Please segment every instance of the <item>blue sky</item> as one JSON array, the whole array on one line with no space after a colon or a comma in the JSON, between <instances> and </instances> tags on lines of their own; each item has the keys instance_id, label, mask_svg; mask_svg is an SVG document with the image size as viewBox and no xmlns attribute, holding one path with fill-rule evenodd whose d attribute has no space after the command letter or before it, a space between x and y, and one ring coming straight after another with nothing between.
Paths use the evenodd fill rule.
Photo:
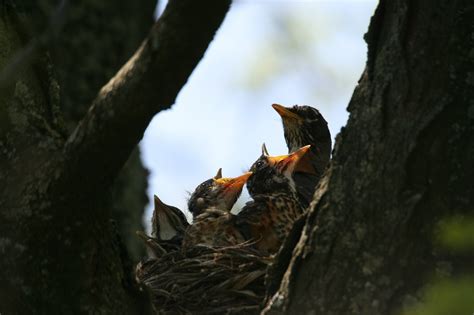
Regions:
<instances>
[{"instance_id":1,"label":"blue sky","mask_svg":"<svg viewBox=\"0 0 474 315\"><path fill-rule=\"evenodd\" d=\"M366 45L363 38L376 5L376 0L344 1L242 1L235 1L225 20L203 58L180 93L173 107L156 115L147 129L141 144L142 156L145 165L150 171L148 194L151 201L154 193L165 202L185 210L188 195L198 184L214 175L219 167L223 167L223 175L231 177L241 174L259 157L261 144L265 142L271 154L283 154L287 152L280 119L271 106L272 102L287 105L310 105L319 109L327 120L334 138L347 120L348 115L346 107L364 67L366 58ZM249 198L245 191L239 201L240 205ZM151 214L150 205L144 218L148 224Z\"/></svg>"}]
</instances>

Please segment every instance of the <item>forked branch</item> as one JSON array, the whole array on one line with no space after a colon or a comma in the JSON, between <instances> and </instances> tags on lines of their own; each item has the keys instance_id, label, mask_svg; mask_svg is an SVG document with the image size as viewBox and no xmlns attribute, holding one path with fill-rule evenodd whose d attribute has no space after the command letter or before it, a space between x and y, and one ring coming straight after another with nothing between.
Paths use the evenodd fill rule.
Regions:
<instances>
[{"instance_id":1,"label":"forked branch","mask_svg":"<svg viewBox=\"0 0 474 315\"><path fill-rule=\"evenodd\" d=\"M208 1L180 0L169 2L164 12L134 55L101 90L86 114L66 143L64 151L65 162L70 173L65 175L69 180L73 177L80 188L89 187L95 189L102 185L107 185L113 179L143 135L144 131L155 114L171 106L177 95L200 60L228 11L231 1Z\"/></svg>"}]
</instances>

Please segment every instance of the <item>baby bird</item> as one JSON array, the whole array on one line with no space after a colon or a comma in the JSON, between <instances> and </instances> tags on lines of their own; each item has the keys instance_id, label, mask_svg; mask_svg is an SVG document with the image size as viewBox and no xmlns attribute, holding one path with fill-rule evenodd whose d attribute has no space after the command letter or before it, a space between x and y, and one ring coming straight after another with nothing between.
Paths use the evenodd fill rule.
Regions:
<instances>
[{"instance_id":1,"label":"baby bird","mask_svg":"<svg viewBox=\"0 0 474 315\"><path fill-rule=\"evenodd\" d=\"M317 109L309 106L299 106L287 107L277 104L271 105L278 113L281 116L284 130L284 136L288 147L289 153L293 152L306 145L311 145L311 152L304 158L309 160L314 168L314 173L310 174L309 173L303 174L297 171L293 177L297 187L297 191L301 202L306 209L312 199L314 193L315 187L326 169L330 159L331 147L331 136L325 119Z\"/></svg>"},{"instance_id":2,"label":"baby bird","mask_svg":"<svg viewBox=\"0 0 474 315\"><path fill-rule=\"evenodd\" d=\"M303 158L310 149L309 145L303 147L288 155L278 156L269 156L264 144L262 154L250 169L253 174L248 181L247 187L253 201L248 202L237 216L236 225L247 240L253 240L257 249L271 254L276 252L290 231L294 223L304 210L297 196L296 187L292 177L293 172L313 172L312 165L307 162Z\"/></svg>"},{"instance_id":3,"label":"baby bird","mask_svg":"<svg viewBox=\"0 0 474 315\"><path fill-rule=\"evenodd\" d=\"M199 185L193 193L188 204L189 210L194 214L194 223L187 228L183 242L183 247L188 247L196 244L215 246L229 246L238 244L244 242L244 238L236 228L234 224L235 216L230 213L232 207L240 195L244 185L252 173L248 172L238 177L232 178L222 178L221 168L215 177L206 181Z\"/></svg>"},{"instance_id":4,"label":"baby bird","mask_svg":"<svg viewBox=\"0 0 474 315\"><path fill-rule=\"evenodd\" d=\"M152 235L159 240L172 240L177 238L182 239L185 231L189 224L183 212L179 209L173 206L168 205L163 202L155 195L154 198L154 206L155 206L152 217Z\"/></svg>"},{"instance_id":5,"label":"baby bird","mask_svg":"<svg viewBox=\"0 0 474 315\"><path fill-rule=\"evenodd\" d=\"M222 170L221 167L213 178L209 179L198 185L188 201L188 210L192 213L194 218L202 214L204 210L211 208L216 208L223 211L230 211L241 193L247 178L243 174L241 177L233 178L222 178Z\"/></svg>"},{"instance_id":6,"label":"baby bird","mask_svg":"<svg viewBox=\"0 0 474 315\"><path fill-rule=\"evenodd\" d=\"M158 257L165 253L179 249L181 246L185 231L189 224L183 212L177 208L163 203L155 194L154 199L154 206L155 206L152 217L152 237L147 236L144 232L137 231L138 236L144 240L147 247L148 253L151 257Z\"/></svg>"}]
</instances>

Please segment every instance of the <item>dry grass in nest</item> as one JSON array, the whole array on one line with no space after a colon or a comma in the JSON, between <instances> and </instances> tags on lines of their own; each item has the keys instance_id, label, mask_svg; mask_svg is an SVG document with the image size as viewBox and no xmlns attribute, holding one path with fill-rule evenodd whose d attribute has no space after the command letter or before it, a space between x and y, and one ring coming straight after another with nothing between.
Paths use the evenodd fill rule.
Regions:
<instances>
[{"instance_id":1,"label":"dry grass in nest","mask_svg":"<svg viewBox=\"0 0 474 315\"><path fill-rule=\"evenodd\" d=\"M231 247L194 246L185 251L179 248L174 248L167 243L147 237L146 242L149 247L153 249L158 258L153 258L139 264L136 271L138 281L144 284L150 290L155 308L160 314L257 314L265 294L264 278L267 268L271 261L270 257L261 255L247 244Z\"/></svg>"}]
</instances>

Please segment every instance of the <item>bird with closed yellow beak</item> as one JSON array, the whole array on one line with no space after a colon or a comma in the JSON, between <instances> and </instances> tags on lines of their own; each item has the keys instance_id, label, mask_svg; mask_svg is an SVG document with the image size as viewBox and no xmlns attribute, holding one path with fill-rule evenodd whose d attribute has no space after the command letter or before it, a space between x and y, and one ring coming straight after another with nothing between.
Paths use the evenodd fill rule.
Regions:
<instances>
[{"instance_id":1,"label":"bird with closed yellow beak","mask_svg":"<svg viewBox=\"0 0 474 315\"><path fill-rule=\"evenodd\" d=\"M289 153L291 153L306 145L311 145L311 151L305 157L312 164L314 171L310 173L306 173L296 172L293 176L297 189L300 200L304 207L308 206L312 199L314 192L316 186L327 167L330 159L331 147L331 135L326 121L318 110L310 106L299 106L287 107L277 104L271 105L278 113L281 116L284 130L284 135L287 145Z\"/></svg>"}]
</instances>

